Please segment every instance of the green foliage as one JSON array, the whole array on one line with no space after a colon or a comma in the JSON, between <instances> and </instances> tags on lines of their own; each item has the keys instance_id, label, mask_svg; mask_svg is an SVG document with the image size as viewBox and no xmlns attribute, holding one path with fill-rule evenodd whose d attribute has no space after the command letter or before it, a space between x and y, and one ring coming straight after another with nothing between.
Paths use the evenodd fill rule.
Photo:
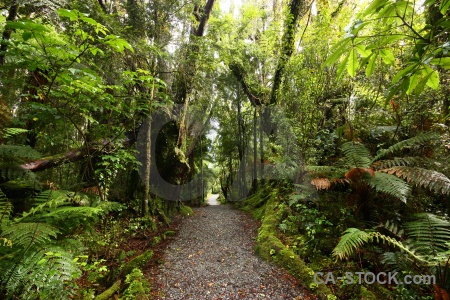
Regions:
<instances>
[{"instance_id":1,"label":"green foliage","mask_svg":"<svg viewBox=\"0 0 450 300\"><path fill-rule=\"evenodd\" d=\"M150 284L144 276L141 270L137 268L135 268L126 276L125 283L127 286L121 298L119 299L129 300L140 299L144 300L145 299L151 299L148 295L150 291Z\"/></svg>"},{"instance_id":2,"label":"green foliage","mask_svg":"<svg viewBox=\"0 0 450 300\"><path fill-rule=\"evenodd\" d=\"M382 170L381 171L391 174L404 179L408 182L428 189L436 193L450 194L450 179L443 174L439 172L422 168L415 167L401 166L395 166L390 168Z\"/></svg>"},{"instance_id":3,"label":"green foliage","mask_svg":"<svg viewBox=\"0 0 450 300\"><path fill-rule=\"evenodd\" d=\"M27 299L48 298L67 298L74 294L75 288L72 284L73 279L77 278L81 273L77 259L73 259L73 254L80 251L78 243L71 246L70 240L61 238L76 230L81 225L85 226L94 221L104 213L102 209L86 206L74 206L74 192L48 190L41 193L36 197L35 206L15 219L11 218L11 205L4 194L0 192L0 204L2 209L1 238L3 242L0 248L0 281L4 289L3 293L5 297L19 296Z\"/></svg>"},{"instance_id":4,"label":"green foliage","mask_svg":"<svg viewBox=\"0 0 450 300\"><path fill-rule=\"evenodd\" d=\"M408 196L410 192L410 186L402 180L393 175L377 172L376 171L375 176L366 178L367 184L371 187L378 192L386 193L406 203Z\"/></svg>"},{"instance_id":5,"label":"green foliage","mask_svg":"<svg viewBox=\"0 0 450 300\"><path fill-rule=\"evenodd\" d=\"M346 160L350 167L361 168L366 168L370 166L372 158L367 148L363 145L359 143L351 142L347 142L342 145L342 150L345 156Z\"/></svg>"},{"instance_id":6,"label":"green foliage","mask_svg":"<svg viewBox=\"0 0 450 300\"><path fill-rule=\"evenodd\" d=\"M380 159L385 157L390 154L392 154L421 143L425 143L430 141L435 140L439 137L436 133L432 132L423 132L413 137L399 142L391 146L386 149L383 149L379 150L377 155L373 158L372 162L378 161Z\"/></svg>"},{"instance_id":7,"label":"green foliage","mask_svg":"<svg viewBox=\"0 0 450 300\"><path fill-rule=\"evenodd\" d=\"M401 1L380 0L374 1L358 14L356 19L345 28L345 37L333 46L332 53L326 61L326 65L330 66L335 63L339 63L338 73L339 77L345 68L351 77L355 77L358 70L364 67L366 76L371 76L374 72L375 66L378 60L389 66L397 72L391 81L391 85L386 97L387 102L396 94L404 95L421 94L426 86L436 90L440 83L440 73L435 67L447 69L449 65L448 54L448 44L441 37L449 27L446 14L448 8L447 1L442 1L440 5L441 14L434 13L432 18L424 19L424 13L417 11L419 5L414 1ZM406 48L407 57L402 64L397 57L399 45ZM426 1L421 6L430 15L434 9L434 1Z\"/></svg>"},{"instance_id":8,"label":"green foliage","mask_svg":"<svg viewBox=\"0 0 450 300\"><path fill-rule=\"evenodd\" d=\"M425 266L434 266L447 260L450 247L448 242L450 238L450 222L430 213L421 213L413 216L414 220L406 223L404 227L405 232L409 239L402 241L402 237L403 231L398 229L393 223L388 222L382 227L388 230L394 237L389 236L373 230L362 230L355 228L348 228L342 236L338 244L333 251L333 256L341 259L348 258L356 251L362 248L365 244L375 242L379 243L380 241L400 250L410 258ZM393 264L395 261L399 262L398 257L388 251L384 256L384 261Z\"/></svg>"}]
</instances>

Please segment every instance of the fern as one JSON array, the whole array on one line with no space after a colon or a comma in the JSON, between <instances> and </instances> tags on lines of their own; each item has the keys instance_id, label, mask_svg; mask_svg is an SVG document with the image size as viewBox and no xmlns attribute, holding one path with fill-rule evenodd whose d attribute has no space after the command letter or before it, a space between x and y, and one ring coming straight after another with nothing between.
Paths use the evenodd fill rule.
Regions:
<instances>
[{"instance_id":1,"label":"fern","mask_svg":"<svg viewBox=\"0 0 450 300\"><path fill-rule=\"evenodd\" d=\"M21 128L6 128L6 131L4 135L4 138L9 138L22 133L28 132L29 130Z\"/></svg>"},{"instance_id":2,"label":"fern","mask_svg":"<svg viewBox=\"0 0 450 300\"><path fill-rule=\"evenodd\" d=\"M395 157L389 160L384 160L378 161L373 163L372 166L375 170L380 170L390 168L396 166L428 166L433 164L433 161L425 158L417 157Z\"/></svg>"},{"instance_id":3,"label":"fern","mask_svg":"<svg viewBox=\"0 0 450 300\"><path fill-rule=\"evenodd\" d=\"M361 248L365 244L371 242L381 242L386 243L392 246L396 247L405 252L418 261L424 261L423 257L415 253L415 251L408 245L404 244L400 241L394 238L387 236L375 231L366 231L355 228L348 228L344 233L340 240L338 244L333 250L332 255L340 259L348 258L356 251Z\"/></svg>"},{"instance_id":4,"label":"fern","mask_svg":"<svg viewBox=\"0 0 450 300\"><path fill-rule=\"evenodd\" d=\"M366 178L367 184L378 192L386 193L397 198L406 204L407 198L410 192L410 186L402 180L393 175L382 173L376 172L375 176Z\"/></svg>"},{"instance_id":5,"label":"fern","mask_svg":"<svg viewBox=\"0 0 450 300\"><path fill-rule=\"evenodd\" d=\"M343 234L338 244L333 251L333 256L341 259L348 258L365 244L371 242L381 242L386 243L399 249L410 258L426 267L438 265L448 259L448 255L450 248L450 222L430 213L423 213L414 215L415 220L406 223L404 227L406 235L410 238L401 242L403 233L395 224L388 222L383 227L393 234L395 238L384 235L376 231L366 231L355 228L349 228ZM396 254L389 252L383 255L383 261L388 264L395 265L400 262L400 254Z\"/></svg>"},{"instance_id":6,"label":"fern","mask_svg":"<svg viewBox=\"0 0 450 300\"><path fill-rule=\"evenodd\" d=\"M340 240L338 244L333 250L332 255L340 259L349 258L355 251L361 247L370 240L370 233L356 228L348 228L344 233Z\"/></svg>"},{"instance_id":7,"label":"fern","mask_svg":"<svg viewBox=\"0 0 450 300\"><path fill-rule=\"evenodd\" d=\"M427 188L432 191L438 193L446 194L450 194L450 179L443 174L439 172L416 167L397 166L388 169L380 170L380 172L383 172L396 175L396 176L404 179L408 182L422 187Z\"/></svg>"},{"instance_id":8,"label":"fern","mask_svg":"<svg viewBox=\"0 0 450 300\"><path fill-rule=\"evenodd\" d=\"M372 158L367 148L363 145L359 143L351 142L347 142L342 145L342 150L348 163L350 167L361 168L368 168L372 162Z\"/></svg>"},{"instance_id":9,"label":"fern","mask_svg":"<svg viewBox=\"0 0 450 300\"><path fill-rule=\"evenodd\" d=\"M14 223L9 226L3 230L1 237L9 239L12 241L14 248L21 248L32 247L40 245L44 245L51 242L53 238L55 240L59 232L56 228L48 224L42 223Z\"/></svg>"},{"instance_id":10,"label":"fern","mask_svg":"<svg viewBox=\"0 0 450 300\"><path fill-rule=\"evenodd\" d=\"M434 133L426 132L427 133L422 133L412 138L405 140L399 142L389 147L390 148L380 150L377 155L373 158L372 162L374 162L390 154L404 149L420 143L424 143L433 140L437 139L439 137L438 135Z\"/></svg>"},{"instance_id":11,"label":"fern","mask_svg":"<svg viewBox=\"0 0 450 300\"><path fill-rule=\"evenodd\" d=\"M22 180L26 180L32 182L35 180L35 175L31 171L23 169L20 165L26 162L26 161L39 158L41 156L38 152L31 148L27 146L5 145L0 145L0 181Z\"/></svg>"},{"instance_id":12,"label":"fern","mask_svg":"<svg viewBox=\"0 0 450 300\"><path fill-rule=\"evenodd\" d=\"M435 215L428 213L421 213L413 216L416 220L407 223L405 227L410 237L415 241L414 244L417 250L425 254L431 255L436 257L440 256L439 253L444 253L449 250L450 232L450 222L440 218ZM445 258L449 257L445 254Z\"/></svg>"},{"instance_id":13,"label":"fern","mask_svg":"<svg viewBox=\"0 0 450 300\"><path fill-rule=\"evenodd\" d=\"M0 215L1 213L0 220L0 225L1 227L3 223L8 221L10 218L11 212L12 214L13 207L11 203L1 189L0 190Z\"/></svg>"}]
</instances>

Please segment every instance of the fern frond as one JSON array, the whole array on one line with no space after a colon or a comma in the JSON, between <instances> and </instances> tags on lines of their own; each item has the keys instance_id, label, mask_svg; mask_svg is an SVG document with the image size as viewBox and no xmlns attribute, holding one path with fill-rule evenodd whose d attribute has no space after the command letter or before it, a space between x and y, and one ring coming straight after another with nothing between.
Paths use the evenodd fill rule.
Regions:
<instances>
[{"instance_id":1,"label":"fern frond","mask_svg":"<svg viewBox=\"0 0 450 300\"><path fill-rule=\"evenodd\" d=\"M22 133L28 132L29 130L21 128L6 128L6 131L4 135L4 138L8 138Z\"/></svg>"},{"instance_id":2,"label":"fern frond","mask_svg":"<svg viewBox=\"0 0 450 300\"><path fill-rule=\"evenodd\" d=\"M367 148L363 145L359 143L353 142L347 142L342 145L342 150L345 156L346 160L350 167L359 168L368 168L372 162L372 158L370 153Z\"/></svg>"},{"instance_id":3,"label":"fern frond","mask_svg":"<svg viewBox=\"0 0 450 300\"><path fill-rule=\"evenodd\" d=\"M379 150L377 155L373 158L372 162L374 162L390 154L412 146L420 143L424 143L439 138L439 137L440 136L435 133L429 132L425 132L427 133L422 133L412 138L401 141L393 145L386 149L383 149Z\"/></svg>"},{"instance_id":4,"label":"fern frond","mask_svg":"<svg viewBox=\"0 0 450 300\"><path fill-rule=\"evenodd\" d=\"M350 228L345 231L338 244L333 250L332 255L340 259L348 258L357 250L362 247L365 243L374 242L378 243L382 242L398 248L408 254L416 260L423 262L425 261L423 257L415 253L415 252L409 245L404 244L400 241L390 237L382 234L378 232L369 232L365 231L355 228Z\"/></svg>"},{"instance_id":5,"label":"fern frond","mask_svg":"<svg viewBox=\"0 0 450 300\"><path fill-rule=\"evenodd\" d=\"M9 220L13 209L13 206L9 200L0 188L0 225Z\"/></svg>"},{"instance_id":6,"label":"fern frond","mask_svg":"<svg viewBox=\"0 0 450 300\"><path fill-rule=\"evenodd\" d=\"M6 285L6 290L8 295L18 297L22 299L69 299L73 292L72 288L67 284L75 278L79 276L80 271L73 259L72 255L58 247L53 246L49 246L38 250L30 251L30 254L25 256L23 260L17 265L11 265L5 269L1 279Z\"/></svg>"},{"instance_id":7,"label":"fern frond","mask_svg":"<svg viewBox=\"0 0 450 300\"><path fill-rule=\"evenodd\" d=\"M375 170L378 170L390 168L396 166L422 166L431 165L432 163L433 162L428 159L427 159L419 157L396 157L391 159L378 161L373 163L372 166Z\"/></svg>"},{"instance_id":8,"label":"fern frond","mask_svg":"<svg viewBox=\"0 0 450 300\"><path fill-rule=\"evenodd\" d=\"M358 249L364 244L370 241L371 236L368 232L354 228L348 228L344 233L341 238L337 246L333 250L332 255L340 259L348 258Z\"/></svg>"},{"instance_id":9,"label":"fern frond","mask_svg":"<svg viewBox=\"0 0 450 300\"><path fill-rule=\"evenodd\" d=\"M37 159L41 157L40 153L37 151L28 146L8 145L0 145L0 156L3 160L7 161L11 159L16 160L18 160L18 162L24 162L28 159L32 160L33 159Z\"/></svg>"},{"instance_id":10,"label":"fern frond","mask_svg":"<svg viewBox=\"0 0 450 300\"><path fill-rule=\"evenodd\" d=\"M410 190L410 186L402 180L393 175L384 173L376 172L375 176L366 178L367 184L377 191L388 194L397 198L403 202L406 203Z\"/></svg>"},{"instance_id":11,"label":"fern frond","mask_svg":"<svg viewBox=\"0 0 450 300\"><path fill-rule=\"evenodd\" d=\"M397 166L388 169L380 170L380 172L391 174L404 179L408 182L422 187L427 188L432 191L438 193L446 194L450 194L450 179L443 174L439 172L422 168L401 166Z\"/></svg>"},{"instance_id":12,"label":"fern frond","mask_svg":"<svg viewBox=\"0 0 450 300\"><path fill-rule=\"evenodd\" d=\"M42 223L13 223L4 229L1 238L5 238L11 241L14 248L25 248L37 245L44 245L51 242L54 238L55 240L59 232L58 229L48 224Z\"/></svg>"},{"instance_id":13,"label":"fern frond","mask_svg":"<svg viewBox=\"0 0 450 300\"><path fill-rule=\"evenodd\" d=\"M413 216L416 220L406 223L405 228L408 234L414 241L413 243L417 250L427 254L431 254L435 256L441 252L445 252L449 250L450 232L450 222L435 215L430 213L421 213Z\"/></svg>"}]
</instances>

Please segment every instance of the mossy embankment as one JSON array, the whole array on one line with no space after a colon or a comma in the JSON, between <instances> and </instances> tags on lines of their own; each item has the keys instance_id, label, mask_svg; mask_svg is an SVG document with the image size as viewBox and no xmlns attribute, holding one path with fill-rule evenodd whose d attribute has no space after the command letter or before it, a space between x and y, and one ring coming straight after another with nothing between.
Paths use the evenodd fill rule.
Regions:
<instances>
[{"instance_id":1,"label":"mossy embankment","mask_svg":"<svg viewBox=\"0 0 450 300\"><path fill-rule=\"evenodd\" d=\"M302 286L314 293L320 298L327 299L328 294L333 297L331 292L326 285L319 285L314 282L314 270L307 266L301 257L292 251L289 247L284 244L280 238L280 234L278 227L282 220L283 211L282 209L283 203L278 189L268 187L261 190L244 201L241 208L245 211L250 212L254 218L261 220L261 225L258 231L258 236L255 251L259 255L265 260L272 261L286 270L292 275L298 279Z\"/></svg>"}]
</instances>

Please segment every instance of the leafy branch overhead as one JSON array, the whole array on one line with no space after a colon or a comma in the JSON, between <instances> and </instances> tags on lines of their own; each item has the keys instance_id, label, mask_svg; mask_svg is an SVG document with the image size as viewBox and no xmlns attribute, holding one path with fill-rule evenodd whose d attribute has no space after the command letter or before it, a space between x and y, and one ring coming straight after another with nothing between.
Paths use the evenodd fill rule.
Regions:
<instances>
[{"instance_id":1,"label":"leafy branch overhead","mask_svg":"<svg viewBox=\"0 0 450 300\"><path fill-rule=\"evenodd\" d=\"M447 1L425 1L421 7L414 1L407 0L403 1L396 1L374 0L367 7L358 14L354 21L345 28L345 37L332 47L331 52L324 65L330 67L334 64L338 65L337 71L338 77L342 76L345 70L351 77L355 77L359 70L364 70L366 77L371 76L381 62L389 66L395 75L391 79L391 84L386 95L386 103L394 96L422 94L426 86L436 90L440 83L440 69L450 69L450 58L448 54L450 45L444 37L449 28L447 14L449 6ZM407 45L411 49L406 60L400 61L399 56ZM429 15L433 14L434 19L428 18L426 23L421 23L419 16L423 11Z\"/></svg>"}]
</instances>

